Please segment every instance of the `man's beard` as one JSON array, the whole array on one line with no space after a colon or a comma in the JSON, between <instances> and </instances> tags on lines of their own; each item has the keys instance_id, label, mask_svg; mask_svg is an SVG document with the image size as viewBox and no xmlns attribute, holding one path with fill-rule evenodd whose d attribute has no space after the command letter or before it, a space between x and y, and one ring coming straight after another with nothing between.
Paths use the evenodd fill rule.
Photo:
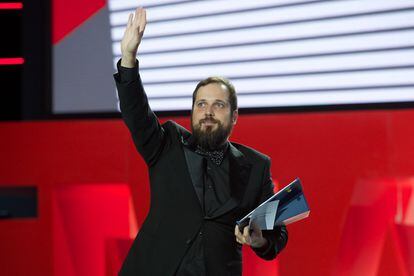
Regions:
<instances>
[{"instance_id":1,"label":"man's beard","mask_svg":"<svg viewBox=\"0 0 414 276\"><path fill-rule=\"evenodd\" d=\"M204 118L195 124L191 119L191 125L192 133L195 144L199 146L205 150L216 150L226 142L231 133L232 129L232 125L230 124L226 127L219 121L212 118ZM206 121L216 122L217 128L213 130L214 125L210 126L205 126L203 131L201 128L202 126L201 124Z\"/></svg>"}]
</instances>

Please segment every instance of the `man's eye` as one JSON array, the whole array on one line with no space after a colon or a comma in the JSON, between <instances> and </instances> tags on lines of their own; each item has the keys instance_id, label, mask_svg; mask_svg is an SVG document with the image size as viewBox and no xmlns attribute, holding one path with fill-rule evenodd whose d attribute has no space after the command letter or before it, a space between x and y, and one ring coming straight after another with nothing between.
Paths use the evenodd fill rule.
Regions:
<instances>
[{"instance_id":1,"label":"man's eye","mask_svg":"<svg viewBox=\"0 0 414 276\"><path fill-rule=\"evenodd\" d=\"M199 107L204 107L205 105L205 103L204 102L200 102L196 105Z\"/></svg>"},{"instance_id":2,"label":"man's eye","mask_svg":"<svg viewBox=\"0 0 414 276\"><path fill-rule=\"evenodd\" d=\"M226 106L222 103L216 103L216 106L220 108L224 108Z\"/></svg>"}]
</instances>

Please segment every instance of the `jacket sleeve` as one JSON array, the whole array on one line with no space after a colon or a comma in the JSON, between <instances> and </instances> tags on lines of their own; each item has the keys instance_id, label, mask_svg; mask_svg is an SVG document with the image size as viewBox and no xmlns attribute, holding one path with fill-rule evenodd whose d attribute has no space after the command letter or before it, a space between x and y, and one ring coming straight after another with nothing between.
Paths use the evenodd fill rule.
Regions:
<instances>
[{"instance_id":1,"label":"jacket sleeve","mask_svg":"<svg viewBox=\"0 0 414 276\"><path fill-rule=\"evenodd\" d=\"M282 251L286 245L288 240L288 232L286 226L282 226L278 226L271 230L266 230L262 231L263 237L267 239L268 242L267 245L261 248L252 248L258 257L267 260L271 260L275 258ZM274 186L271 176L270 169L270 158L266 163L264 174L264 184L261 195L260 203L264 201L274 194L273 190Z\"/></svg>"},{"instance_id":2,"label":"jacket sleeve","mask_svg":"<svg viewBox=\"0 0 414 276\"><path fill-rule=\"evenodd\" d=\"M147 96L144 90L140 76L138 72L138 68L139 64L137 59L135 68L126 68L121 66L121 58L117 63L118 72L114 74L115 83L117 88L122 117L130 132L137 150L146 162L148 166L152 166L156 162L165 143L165 132L149 105Z\"/></svg>"}]
</instances>

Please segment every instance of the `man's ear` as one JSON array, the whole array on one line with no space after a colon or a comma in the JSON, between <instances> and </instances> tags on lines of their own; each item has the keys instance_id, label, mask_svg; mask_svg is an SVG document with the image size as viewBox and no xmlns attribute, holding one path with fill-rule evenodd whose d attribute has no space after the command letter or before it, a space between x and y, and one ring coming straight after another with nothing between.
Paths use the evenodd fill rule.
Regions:
<instances>
[{"instance_id":1,"label":"man's ear","mask_svg":"<svg viewBox=\"0 0 414 276\"><path fill-rule=\"evenodd\" d=\"M235 125L237 121L238 117L238 110L234 110L232 114L232 124Z\"/></svg>"}]
</instances>

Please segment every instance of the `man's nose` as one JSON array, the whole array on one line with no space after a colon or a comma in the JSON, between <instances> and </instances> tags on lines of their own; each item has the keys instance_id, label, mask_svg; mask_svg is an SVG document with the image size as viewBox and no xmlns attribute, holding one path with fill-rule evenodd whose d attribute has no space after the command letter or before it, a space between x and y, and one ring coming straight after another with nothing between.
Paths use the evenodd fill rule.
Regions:
<instances>
[{"instance_id":1,"label":"man's nose","mask_svg":"<svg viewBox=\"0 0 414 276\"><path fill-rule=\"evenodd\" d=\"M213 107L214 106L210 105L205 109L205 115L210 117L213 116L214 116L214 112Z\"/></svg>"}]
</instances>

